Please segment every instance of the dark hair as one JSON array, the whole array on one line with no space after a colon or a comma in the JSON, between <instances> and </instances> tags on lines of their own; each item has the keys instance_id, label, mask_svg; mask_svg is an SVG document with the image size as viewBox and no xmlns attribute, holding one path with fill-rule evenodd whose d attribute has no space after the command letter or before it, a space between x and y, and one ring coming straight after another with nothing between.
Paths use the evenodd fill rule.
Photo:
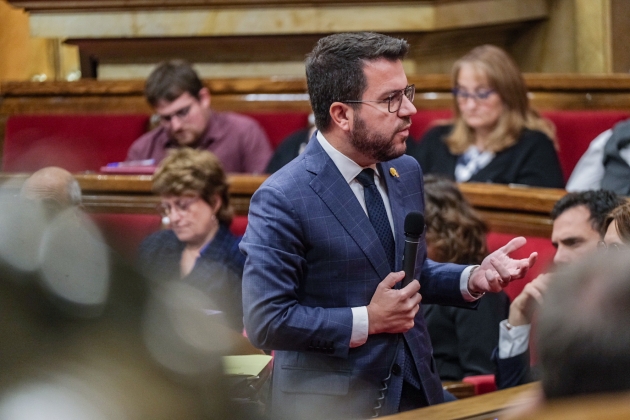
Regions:
<instances>
[{"instance_id":1,"label":"dark hair","mask_svg":"<svg viewBox=\"0 0 630 420\"><path fill-rule=\"evenodd\" d=\"M156 108L158 101L164 100L170 103L186 92L195 98L199 98L199 92L204 86L198 75L188 62L181 60L171 60L159 64L151 73L147 79L145 86L145 96L150 105Z\"/></svg>"},{"instance_id":2,"label":"dark hair","mask_svg":"<svg viewBox=\"0 0 630 420\"><path fill-rule=\"evenodd\" d=\"M154 175L153 182L153 191L161 195L167 195L182 196L188 194L196 194L213 207L216 195L220 196L222 202L216 216L219 221L229 226L233 217L233 210L230 205L227 178L219 160L214 154L208 151L185 147L171 150L166 158L161 162Z\"/></svg>"},{"instance_id":3,"label":"dark hair","mask_svg":"<svg viewBox=\"0 0 630 420\"><path fill-rule=\"evenodd\" d=\"M382 58L392 61L402 60L408 50L408 44L405 40L395 38L380 34L367 32L358 33L340 33L321 38L306 59L306 72L308 91L316 125L319 130L325 131L329 127L331 119L328 111L333 102L348 100L360 100L367 87L367 83L363 70L365 62Z\"/></svg>"},{"instance_id":4,"label":"dark hair","mask_svg":"<svg viewBox=\"0 0 630 420\"><path fill-rule=\"evenodd\" d=\"M626 252L595 254L587 260L559 271L549 286L538 320L536 332L538 354L542 370L542 386L547 399L585 394L630 390L630 330L627 325L630 314L630 258Z\"/></svg>"},{"instance_id":5,"label":"dark hair","mask_svg":"<svg viewBox=\"0 0 630 420\"><path fill-rule=\"evenodd\" d=\"M613 192L606 190L591 190L577 193L569 193L556 202L551 213L552 220L555 220L564 212L574 207L582 205L588 208L590 215L589 219L594 230L600 233L600 236L604 237L607 226L605 224L608 214L615 208L625 203L625 200Z\"/></svg>"},{"instance_id":6,"label":"dark hair","mask_svg":"<svg viewBox=\"0 0 630 420\"><path fill-rule=\"evenodd\" d=\"M606 218L603 229L604 235L612 221L616 221L616 227L617 233L622 241L626 244L630 244L630 203L624 202L625 203L613 209Z\"/></svg>"},{"instance_id":7,"label":"dark hair","mask_svg":"<svg viewBox=\"0 0 630 420\"><path fill-rule=\"evenodd\" d=\"M467 201L454 182L448 179L427 174L424 179L425 209L425 218L427 225L426 239L435 252L435 260L439 262L449 262L461 264L479 264L488 253L486 241L486 235L488 231L488 227Z\"/></svg>"}]
</instances>

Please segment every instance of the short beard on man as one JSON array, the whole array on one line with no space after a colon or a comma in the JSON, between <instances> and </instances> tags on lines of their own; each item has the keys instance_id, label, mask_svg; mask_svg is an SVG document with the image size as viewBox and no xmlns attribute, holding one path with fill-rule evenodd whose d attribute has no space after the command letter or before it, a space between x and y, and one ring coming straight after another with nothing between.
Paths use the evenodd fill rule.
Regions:
<instances>
[{"instance_id":1,"label":"short beard on man","mask_svg":"<svg viewBox=\"0 0 630 420\"><path fill-rule=\"evenodd\" d=\"M405 127L410 124L410 117L403 118L400 124L395 130L389 138L383 135L369 131L365 122L355 113L353 119L353 123L354 127L350 134L351 145L358 151L364 155L378 162L385 162L401 156L405 153L406 147L401 151L397 150L394 140L396 134Z\"/></svg>"}]
</instances>

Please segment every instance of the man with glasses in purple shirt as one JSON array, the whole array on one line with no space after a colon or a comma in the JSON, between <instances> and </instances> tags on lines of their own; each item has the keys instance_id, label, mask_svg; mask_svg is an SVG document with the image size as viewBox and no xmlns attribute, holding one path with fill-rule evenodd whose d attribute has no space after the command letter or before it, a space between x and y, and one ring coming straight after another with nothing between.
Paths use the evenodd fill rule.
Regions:
<instances>
[{"instance_id":1,"label":"man with glasses in purple shirt","mask_svg":"<svg viewBox=\"0 0 630 420\"><path fill-rule=\"evenodd\" d=\"M266 134L257 122L249 117L233 113L220 113L210 110L211 95L194 70L187 62L175 60L161 63L150 75L145 85L145 95L159 119L159 126L142 136L133 143L128 152L127 161L153 159L156 166L166 155L168 150L183 147L212 151L219 159L225 171L229 173L263 173L272 154L272 149Z\"/></svg>"}]
</instances>

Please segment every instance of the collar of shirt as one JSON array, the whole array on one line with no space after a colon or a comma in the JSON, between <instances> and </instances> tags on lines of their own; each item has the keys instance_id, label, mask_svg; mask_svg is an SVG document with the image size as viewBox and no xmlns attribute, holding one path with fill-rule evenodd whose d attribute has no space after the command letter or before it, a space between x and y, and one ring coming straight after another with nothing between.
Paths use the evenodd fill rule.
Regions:
<instances>
[{"instance_id":1,"label":"collar of shirt","mask_svg":"<svg viewBox=\"0 0 630 420\"><path fill-rule=\"evenodd\" d=\"M324 150L331 159L349 185L352 191L357 198L365 213L368 214L365 199L365 195L363 185L355 178L364 168L359 165L355 162L336 149L328 142L319 130L317 133L317 139ZM368 166L376 173L375 183L383 201L392 232L394 232L393 218L385 181L378 170L376 164Z\"/></svg>"},{"instance_id":2,"label":"collar of shirt","mask_svg":"<svg viewBox=\"0 0 630 420\"><path fill-rule=\"evenodd\" d=\"M350 184L364 168L359 165L351 159L336 149L328 142L319 130L317 133L317 139L324 150L329 156L335 165L339 170L346 181ZM375 164L368 166L372 168L380 181L380 174ZM377 185L379 182L377 179Z\"/></svg>"}]
</instances>

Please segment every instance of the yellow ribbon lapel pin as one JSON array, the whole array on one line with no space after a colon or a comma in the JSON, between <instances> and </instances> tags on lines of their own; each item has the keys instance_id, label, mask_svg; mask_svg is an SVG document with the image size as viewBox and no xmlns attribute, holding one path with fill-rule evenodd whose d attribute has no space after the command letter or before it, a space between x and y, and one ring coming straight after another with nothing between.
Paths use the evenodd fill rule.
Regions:
<instances>
[{"instance_id":1,"label":"yellow ribbon lapel pin","mask_svg":"<svg viewBox=\"0 0 630 420\"><path fill-rule=\"evenodd\" d=\"M399 178L399 175L396 169L392 167L389 171L391 176L396 177L394 178Z\"/></svg>"}]
</instances>

